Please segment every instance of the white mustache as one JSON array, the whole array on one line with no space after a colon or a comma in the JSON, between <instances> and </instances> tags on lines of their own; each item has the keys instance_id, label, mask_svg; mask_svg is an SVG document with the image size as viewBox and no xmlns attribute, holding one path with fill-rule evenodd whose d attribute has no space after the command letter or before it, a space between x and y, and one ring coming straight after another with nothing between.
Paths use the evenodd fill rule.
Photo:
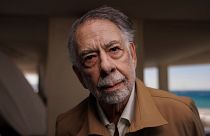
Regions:
<instances>
[{"instance_id":1,"label":"white mustache","mask_svg":"<svg viewBox=\"0 0 210 136\"><path fill-rule=\"evenodd\" d=\"M125 81L125 77L119 72L115 72L117 73L113 73L104 78L101 78L100 76L99 81L97 87L101 88L102 87L107 87L112 86L118 83L123 81L124 79Z\"/></svg>"}]
</instances>

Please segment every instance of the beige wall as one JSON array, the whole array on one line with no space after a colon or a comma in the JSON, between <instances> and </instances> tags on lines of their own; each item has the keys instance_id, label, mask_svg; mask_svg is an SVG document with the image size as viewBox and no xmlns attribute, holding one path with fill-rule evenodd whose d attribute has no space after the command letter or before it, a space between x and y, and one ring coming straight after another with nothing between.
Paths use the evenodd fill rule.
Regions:
<instances>
[{"instance_id":1,"label":"beige wall","mask_svg":"<svg viewBox=\"0 0 210 136\"><path fill-rule=\"evenodd\" d=\"M50 18L49 23L49 43L48 52L47 65L46 74L45 87L48 99L48 134L49 136L53 136L54 135L56 116L61 113L66 111L74 106L87 96L88 92L88 91L84 90L82 86L80 84L72 70L67 49L67 40L69 32L69 31L72 21L71 19L61 18Z\"/></svg>"}]
</instances>

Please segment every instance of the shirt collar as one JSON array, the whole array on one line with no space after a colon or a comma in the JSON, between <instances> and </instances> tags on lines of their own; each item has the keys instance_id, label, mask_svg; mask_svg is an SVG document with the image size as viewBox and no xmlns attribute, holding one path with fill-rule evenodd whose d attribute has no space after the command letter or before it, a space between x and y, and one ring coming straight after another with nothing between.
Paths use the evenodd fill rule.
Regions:
<instances>
[{"instance_id":1,"label":"shirt collar","mask_svg":"<svg viewBox=\"0 0 210 136\"><path fill-rule=\"evenodd\" d=\"M134 111L135 107L135 85L132 90L131 94L124 110L120 118L123 118L129 121L130 125L133 118L134 114L135 109Z\"/></svg>"}]
</instances>

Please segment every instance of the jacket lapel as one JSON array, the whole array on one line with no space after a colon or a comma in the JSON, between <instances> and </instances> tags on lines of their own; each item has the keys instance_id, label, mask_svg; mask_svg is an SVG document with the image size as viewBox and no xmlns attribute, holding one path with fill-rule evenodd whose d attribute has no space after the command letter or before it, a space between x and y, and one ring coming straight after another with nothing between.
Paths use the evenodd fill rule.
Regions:
<instances>
[{"instance_id":1,"label":"jacket lapel","mask_svg":"<svg viewBox=\"0 0 210 136\"><path fill-rule=\"evenodd\" d=\"M110 135L106 127L101 123L99 118L98 115L96 108L96 101L94 97L95 96L90 95L90 97L88 105L88 121L87 119L88 125L88 135L101 135L108 136Z\"/></svg>"},{"instance_id":2,"label":"jacket lapel","mask_svg":"<svg viewBox=\"0 0 210 136\"><path fill-rule=\"evenodd\" d=\"M134 118L129 129L130 132L134 132L147 127L155 127L163 125L168 123L162 116L155 104L149 91L139 79L137 79L136 82L136 96L135 111Z\"/></svg>"}]
</instances>

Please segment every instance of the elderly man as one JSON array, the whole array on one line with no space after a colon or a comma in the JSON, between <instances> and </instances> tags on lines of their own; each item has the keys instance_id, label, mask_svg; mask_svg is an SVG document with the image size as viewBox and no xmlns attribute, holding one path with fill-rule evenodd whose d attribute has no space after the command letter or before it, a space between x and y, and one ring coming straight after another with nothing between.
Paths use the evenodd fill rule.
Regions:
<instances>
[{"instance_id":1,"label":"elderly man","mask_svg":"<svg viewBox=\"0 0 210 136\"><path fill-rule=\"evenodd\" d=\"M204 131L197 110L193 103L190 99L176 96L167 92L146 87L143 84L140 80L136 78L135 70L137 61L133 30L132 24L126 15L119 11L110 7L102 7L89 11L74 23L69 41L69 49L73 65L73 69L83 86L90 91L90 95L75 108L61 115L57 118L56 129L56 136L65 136L69 135L74 136L96 135L111 136L137 135L146 136L204 136Z\"/></svg>"}]
</instances>

